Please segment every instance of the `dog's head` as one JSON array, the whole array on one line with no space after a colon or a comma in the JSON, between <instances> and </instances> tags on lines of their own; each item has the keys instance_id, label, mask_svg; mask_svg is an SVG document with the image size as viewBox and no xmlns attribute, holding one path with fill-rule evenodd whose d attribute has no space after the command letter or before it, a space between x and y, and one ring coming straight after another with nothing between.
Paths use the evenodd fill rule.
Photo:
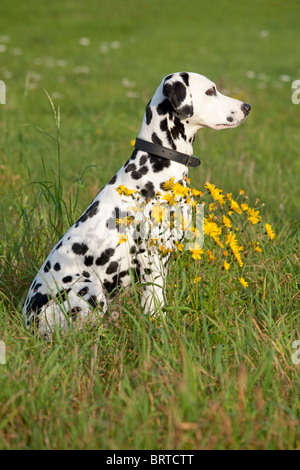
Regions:
<instances>
[{"instance_id":1,"label":"dog's head","mask_svg":"<svg viewBox=\"0 0 300 470\"><path fill-rule=\"evenodd\" d=\"M208 127L214 129L220 129L238 126L246 118L252 107L248 104L233 98L224 95L217 91L215 83L200 74L183 72L169 75L165 77L159 89L157 98L162 94L164 99L168 99L172 107L181 119L186 119L192 124L198 127Z\"/></svg>"}]
</instances>

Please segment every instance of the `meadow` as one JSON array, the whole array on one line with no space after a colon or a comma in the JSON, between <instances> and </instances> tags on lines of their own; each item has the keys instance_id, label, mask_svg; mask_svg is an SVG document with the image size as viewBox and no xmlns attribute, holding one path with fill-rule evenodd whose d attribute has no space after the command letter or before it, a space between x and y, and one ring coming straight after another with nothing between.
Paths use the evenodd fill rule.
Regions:
<instances>
[{"instance_id":1,"label":"meadow","mask_svg":"<svg viewBox=\"0 0 300 470\"><path fill-rule=\"evenodd\" d=\"M5 363L0 364L0 449L296 449L300 447L299 353L294 342L300 340L299 301L299 192L300 104L292 103L292 82L300 79L299 40L300 9L297 1L275 2L270 0L234 1L132 0L40 1L0 1L0 78L6 85L6 103L0 105L0 339L6 346ZM131 143L139 131L145 107L164 75L177 71L199 72L215 81L220 91L251 104L252 109L247 121L238 128L218 132L203 128L197 135L193 152L203 161L199 168L190 170L191 185L203 191L207 181L238 199L241 189L248 195L250 204L259 206L262 220L271 224L275 234L274 240L261 240L262 252L247 257L243 268L236 265L227 270L217 260L192 259L182 252L172 260L166 290L166 318L162 323L152 322L141 313L138 284L117 296L110 307L111 317L97 326L63 334L57 330L51 342L30 333L24 328L21 311L29 286L51 248L132 153ZM247 280L247 287L236 281L241 276Z\"/></svg>"}]
</instances>

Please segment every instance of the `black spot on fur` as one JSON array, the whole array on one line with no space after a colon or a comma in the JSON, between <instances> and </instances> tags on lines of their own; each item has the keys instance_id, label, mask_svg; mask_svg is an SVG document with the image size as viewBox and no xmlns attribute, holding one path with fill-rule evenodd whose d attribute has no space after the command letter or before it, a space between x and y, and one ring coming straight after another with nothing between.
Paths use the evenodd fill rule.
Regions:
<instances>
[{"instance_id":1,"label":"black spot on fur","mask_svg":"<svg viewBox=\"0 0 300 470\"><path fill-rule=\"evenodd\" d=\"M147 199L149 198L153 198L155 196L155 192L153 183L150 181L149 181L145 184L144 188L141 191L142 195Z\"/></svg>"},{"instance_id":2,"label":"black spot on fur","mask_svg":"<svg viewBox=\"0 0 300 470\"><path fill-rule=\"evenodd\" d=\"M90 277L90 273L86 271L83 271L82 274L85 278L89 278Z\"/></svg>"},{"instance_id":3,"label":"black spot on fur","mask_svg":"<svg viewBox=\"0 0 300 470\"><path fill-rule=\"evenodd\" d=\"M54 269L55 271L59 271L61 268L60 264L57 262L56 264L55 262Z\"/></svg>"},{"instance_id":4,"label":"black spot on fur","mask_svg":"<svg viewBox=\"0 0 300 470\"><path fill-rule=\"evenodd\" d=\"M169 167L171 163L171 161L165 158L160 157L151 155L150 158L150 162L152 166L152 169L154 173L157 173Z\"/></svg>"},{"instance_id":5,"label":"black spot on fur","mask_svg":"<svg viewBox=\"0 0 300 470\"><path fill-rule=\"evenodd\" d=\"M106 271L106 274L111 274L115 273L118 269L119 265L118 262L114 261L110 263Z\"/></svg>"},{"instance_id":6,"label":"black spot on fur","mask_svg":"<svg viewBox=\"0 0 300 470\"><path fill-rule=\"evenodd\" d=\"M184 126L180 120L176 117L174 120L174 127L172 127L171 132L172 136L174 139L178 139L181 136L185 141L186 139L185 130Z\"/></svg>"},{"instance_id":7,"label":"black spot on fur","mask_svg":"<svg viewBox=\"0 0 300 470\"><path fill-rule=\"evenodd\" d=\"M95 202L90 205L90 206L85 212L77 221L76 225L80 222L82 223L86 221L88 218L92 218L93 217L97 214L98 210L98 207L100 203L99 201L95 201Z\"/></svg>"},{"instance_id":8,"label":"black spot on fur","mask_svg":"<svg viewBox=\"0 0 300 470\"><path fill-rule=\"evenodd\" d=\"M193 115L194 111L194 109L192 105L187 105L183 106L183 107L179 109L179 113L183 115L183 116L190 117Z\"/></svg>"},{"instance_id":9,"label":"black spot on fur","mask_svg":"<svg viewBox=\"0 0 300 470\"><path fill-rule=\"evenodd\" d=\"M99 305L97 299L98 298L94 295L92 295L87 299L86 299L89 305L93 308L97 308Z\"/></svg>"},{"instance_id":10,"label":"black spot on fur","mask_svg":"<svg viewBox=\"0 0 300 470\"><path fill-rule=\"evenodd\" d=\"M91 266L92 266L94 258L92 257L94 256L85 256L84 263L84 265L88 267Z\"/></svg>"},{"instance_id":11,"label":"black spot on fur","mask_svg":"<svg viewBox=\"0 0 300 470\"><path fill-rule=\"evenodd\" d=\"M72 250L75 254L80 255L85 255L88 250L88 246L84 243L74 243L72 246Z\"/></svg>"},{"instance_id":12,"label":"black spot on fur","mask_svg":"<svg viewBox=\"0 0 300 470\"><path fill-rule=\"evenodd\" d=\"M33 289L33 292L37 292L38 290L42 285L41 283L37 283L37 285L36 283L32 289Z\"/></svg>"},{"instance_id":13,"label":"black spot on fur","mask_svg":"<svg viewBox=\"0 0 300 470\"><path fill-rule=\"evenodd\" d=\"M83 287L81 290L80 289L77 293L77 295L81 297L85 295L89 292L89 290L88 286Z\"/></svg>"},{"instance_id":14,"label":"black spot on fur","mask_svg":"<svg viewBox=\"0 0 300 470\"><path fill-rule=\"evenodd\" d=\"M116 293L116 289L118 285L118 277L119 276L115 275L112 280L111 282L107 280L104 280L103 284L108 293L111 294L113 293L114 294Z\"/></svg>"},{"instance_id":15,"label":"black spot on fur","mask_svg":"<svg viewBox=\"0 0 300 470\"><path fill-rule=\"evenodd\" d=\"M153 143L160 145L162 145L162 141L161 140L157 135L156 133L153 133L151 137Z\"/></svg>"},{"instance_id":16,"label":"black spot on fur","mask_svg":"<svg viewBox=\"0 0 300 470\"><path fill-rule=\"evenodd\" d=\"M63 289L57 292L56 296L55 296L59 301L63 302L67 299L68 293L69 293L71 289L70 288L68 289Z\"/></svg>"},{"instance_id":17,"label":"black spot on fur","mask_svg":"<svg viewBox=\"0 0 300 470\"><path fill-rule=\"evenodd\" d=\"M136 169L136 165L133 163L130 164L126 167L125 172L127 173L131 171L135 171Z\"/></svg>"},{"instance_id":18,"label":"black spot on fur","mask_svg":"<svg viewBox=\"0 0 300 470\"><path fill-rule=\"evenodd\" d=\"M129 275L129 271L127 270L123 270L125 271L121 271L119 274L119 277L120 279L124 277Z\"/></svg>"},{"instance_id":19,"label":"black spot on fur","mask_svg":"<svg viewBox=\"0 0 300 470\"><path fill-rule=\"evenodd\" d=\"M157 111L159 115L164 115L168 114L171 115L173 111L172 105L168 99L165 99L164 101L160 103L157 107Z\"/></svg>"},{"instance_id":20,"label":"black spot on fur","mask_svg":"<svg viewBox=\"0 0 300 470\"><path fill-rule=\"evenodd\" d=\"M148 154L143 154L145 155L142 155L139 161L140 166L144 165L147 161Z\"/></svg>"},{"instance_id":21,"label":"black spot on fur","mask_svg":"<svg viewBox=\"0 0 300 470\"><path fill-rule=\"evenodd\" d=\"M148 126L151 122L153 115L152 111L150 107L150 105L149 107L151 100L146 108L146 122Z\"/></svg>"},{"instance_id":22,"label":"black spot on fur","mask_svg":"<svg viewBox=\"0 0 300 470\"><path fill-rule=\"evenodd\" d=\"M59 242L55 249L56 251L60 249L63 244L61 241L60 244Z\"/></svg>"},{"instance_id":23,"label":"black spot on fur","mask_svg":"<svg viewBox=\"0 0 300 470\"><path fill-rule=\"evenodd\" d=\"M48 260L44 268L44 272L46 273L47 271L48 273L51 268L51 264L49 260Z\"/></svg>"},{"instance_id":24,"label":"black spot on fur","mask_svg":"<svg viewBox=\"0 0 300 470\"><path fill-rule=\"evenodd\" d=\"M141 172L137 171L133 171L131 174L132 179L137 180L141 178L143 177L141 176L143 176Z\"/></svg>"},{"instance_id":25,"label":"black spot on fur","mask_svg":"<svg viewBox=\"0 0 300 470\"><path fill-rule=\"evenodd\" d=\"M172 135L170 131L168 125L168 121L166 117L160 124L160 127L163 132L166 132L168 141L170 145L171 145L174 150L176 150L176 146L172 137Z\"/></svg>"},{"instance_id":26,"label":"black spot on fur","mask_svg":"<svg viewBox=\"0 0 300 470\"><path fill-rule=\"evenodd\" d=\"M130 247L130 252L131 254L135 254L137 250L135 246L136 245L132 245L131 249Z\"/></svg>"},{"instance_id":27,"label":"black spot on fur","mask_svg":"<svg viewBox=\"0 0 300 470\"><path fill-rule=\"evenodd\" d=\"M47 304L51 299L51 296L48 294L42 294L38 292L30 299L30 304L29 308L30 310L35 312L39 312L43 306Z\"/></svg>"},{"instance_id":28,"label":"black spot on fur","mask_svg":"<svg viewBox=\"0 0 300 470\"><path fill-rule=\"evenodd\" d=\"M144 165L137 170L139 171L134 171L131 173L131 177L135 180L142 178L142 176L143 176L149 172L148 167Z\"/></svg>"},{"instance_id":29,"label":"black spot on fur","mask_svg":"<svg viewBox=\"0 0 300 470\"><path fill-rule=\"evenodd\" d=\"M72 320L75 321L77 319L78 315L82 309L79 307L76 307L72 308L72 309L68 311L68 315L71 316Z\"/></svg>"},{"instance_id":30,"label":"black spot on fur","mask_svg":"<svg viewBox=\"0 0 300 470\"><path fill-rule=\"evenodd\" d=\"M112 185L116 182L117 178L117 175L114 175L110 180L108 183L108 184Z\"/></svg>"},{"instance_id":31,"label":"black spot on fur","mask_svg":"<svg viewBox=\"0 0 300 470\"><path fill-rule=\"evenodd\" d=\"M115 250L111 248L107 248L96 260L96 265L101 266L107 264L110 258L114 254Z\"/></svg>"},{"instance_id":32,"label":"black spot on fur","mask_svg":"<svg viewBox=\"0 0 300 470\"><path fill-rule=\"evenodd\" d=\"M180 73L180 77L181 76L183 80L187 87L188 85L189 87L189 74L187 73Z\"/></svg>"},{"instance_id":33,"label":"black spot on fur","mask_svg":"<svg viewBox=\"0 0 300 470\"><path fill-rule=\"evenodd\" d=\"M186 96L186 86L182 83L180 81L176 81L176 82L169 84L171 83L165 83L163 87L163 91L164 95L168 97L172 105L175 109L178 109L183 101L185 100Z\"/></svg>"},{"instance_id":34,"label":"black spot on fur","mask_svg":"<svg viewBox=\"0 0 300 470\"><path fill-rule=\"evenodd\" d=\"M72 281L72 276L65 276L62 280L63 283L68 283Z\"/></svg>"}]
</instances>

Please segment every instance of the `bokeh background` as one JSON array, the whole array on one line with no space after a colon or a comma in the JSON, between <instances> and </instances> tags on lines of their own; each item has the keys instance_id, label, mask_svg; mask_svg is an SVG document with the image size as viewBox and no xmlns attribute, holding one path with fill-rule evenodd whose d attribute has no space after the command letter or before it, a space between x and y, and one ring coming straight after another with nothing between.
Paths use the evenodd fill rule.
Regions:
<instances>
[{"instance_id":1,"label":"bokeh background","mask_svg":"<svg viewBox=\"0 0 300 470\"><path fill-rule=\"evenodd\" d=\"M83 2L72 0L47 2L43 0L14 1L2 0L0 7L0 78L7 83L7 104L0 109L1 114L2 170L14 174L3 178L20 177L23 183L28 180L27 166L34 180L42 174L41 154L48 173L56 160L52 142L31 126L38 126L50 133L53 125L53 116L44 90L45 88L61 111L62 153L62 168L67 187L88 165L97 165L99 170L91 169L86 172L88 199L95 194L95 187L90 192L91 184L102 185L112 173L118 170L131 152L129 144L138 132L146 105L163 77L173 71L189 71L198 72L212 79L223 93L238 97L252 105L252 112L246 123L238 129L220 132L201 130L195 144L195 152L202 160L202 167L191 174L192 180L201 185L207 178L228 190L236 190L243 185L274 206L282 206L281 217L296 210L295 193L299 143L299 107L291 103L291 83L300 76L299 47L299 5L297 1L254 0L247 2L220 0L213 1L155 0L150 1L88 0Z\"/></svg>"},{"instance_id":2,"label":"bokeh background","mask_svg":"<svg viewBox=\"0 0 300 470\"><path fill-rule=\"evenodd\" d=\"M293 82L300 79L300 9L298 0L0 0L0 79L6 83L6 104L0 104L0 340L6 344L6 364L0 366L0 449L299 449L299 353L292 346L299 338L299 192L300 104L292 102ZM208 259L209 236L203 259L191 262L184 252L172 260L166 285L166 321L157 325L141 314L138 285L118 296L110 306L108 319L95 328L58 334L49 343L25 330L21 310L29 287L44 259L64 231L78 218L101 188L130 157L146 106L163 77L175 71L195 71L212 79L223 93L250 103L253 110L240 127L219 132L203 128L197 135L193 152L203 161L201 166L190 171L191 184L202 191L207 180L236 198L242 188L249 197L248 202L259 209L263 222L270 222L277 237L270 241L262 224L260 239L263 253L243 251L244 267L232 266L228 272L218 260ZM237 239L246 240L247 228L241 227ZM238 281L241 275L246 278L246 286Z\"/></svg>"}]
</instances>

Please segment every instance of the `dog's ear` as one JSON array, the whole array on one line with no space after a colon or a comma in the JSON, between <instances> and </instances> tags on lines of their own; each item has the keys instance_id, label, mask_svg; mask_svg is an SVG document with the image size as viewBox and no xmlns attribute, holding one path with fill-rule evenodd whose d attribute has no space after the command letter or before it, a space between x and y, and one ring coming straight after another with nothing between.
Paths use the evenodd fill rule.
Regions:
<instances>
[{"instance_id":1,"label":"dog's ear","mask_svg":"<svg viewBox=\"0 0 300 470\"><path fill-rule=\"evenodd\" d=\"M194 112L193 107L192 100L189 83L189 73L177 73L168 76L164 79L163 88L163 93L169 100L172 106L177 113L182 116L186 118L192 117Z\"/></svg>"}]
</instances>

